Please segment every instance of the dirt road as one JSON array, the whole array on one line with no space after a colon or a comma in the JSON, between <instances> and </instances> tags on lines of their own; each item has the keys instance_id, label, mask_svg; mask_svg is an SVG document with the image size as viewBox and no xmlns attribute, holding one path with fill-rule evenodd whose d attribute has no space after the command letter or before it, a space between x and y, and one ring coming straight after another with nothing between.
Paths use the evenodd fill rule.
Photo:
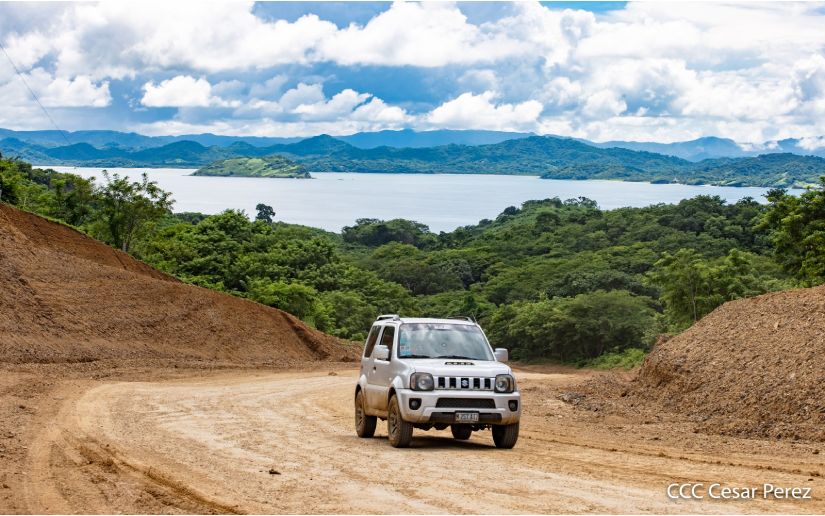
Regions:
<instances>
[{"instance_id":1,"label":"dirt road","mask_svg":"<svg viewBox=\"0 0 825 516\"><path fill-rule=\"evenodd\" d=\"M66 381L41 400L27 449L24 481L15 486L13 510L28 512L70 512L405 513L711 512L746 512L823 513L825 463L814 445L745 440L693 434L689 426L628 420L580 412L557 399L565 387L582 379L579 372L547 374L523 372L520 377L526 411L521 438L514 451L495 450L489 431L477 433L466 443L452 440L448 431L417 431L412 449L398 450L388 446L383 422L375 439L357 439L352 426L351 392L355 376L354 370L322 371L306 373L239 372L203 374L195 378L146 382ZM762 483L813 488L814 501L669 501L666 485L686 481L762 487Z\"/></svg>"}]
</instances>

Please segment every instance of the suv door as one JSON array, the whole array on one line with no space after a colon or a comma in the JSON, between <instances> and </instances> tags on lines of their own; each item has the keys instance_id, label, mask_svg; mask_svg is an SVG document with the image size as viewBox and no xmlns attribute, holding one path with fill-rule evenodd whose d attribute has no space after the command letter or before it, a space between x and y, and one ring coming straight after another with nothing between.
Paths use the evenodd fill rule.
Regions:
<instances>
[{"instance_id":1,"label":"suv door","mask_svg":"<svg viewBox=\"0 0 825 516\"><path fill-rule=\"evenodd\" d=\"M368 366L370 369L372 365L372 360L371 355L380 333L381 327L380 325L373 325L366 340L363 354L361 358L361 369L362 373L366 371Z\"/></svg>"},{"instance_id":2,"label":"suv door","mask_svg":"<svg viewBox=\"0 0 825 516\"><path fill-rule=\"evenodd\" d=\"M396 328L392 325L384 326L378 344L386 346L390 351L388 360L380 360L371 357L371 369L368 370L366 395L368 404L372 409L382 413L387 411L388 400L387 397L391 381L390 374L391 372L390 367L393 354L393 346L395 339Z\"/></svg>"}]
</instances>

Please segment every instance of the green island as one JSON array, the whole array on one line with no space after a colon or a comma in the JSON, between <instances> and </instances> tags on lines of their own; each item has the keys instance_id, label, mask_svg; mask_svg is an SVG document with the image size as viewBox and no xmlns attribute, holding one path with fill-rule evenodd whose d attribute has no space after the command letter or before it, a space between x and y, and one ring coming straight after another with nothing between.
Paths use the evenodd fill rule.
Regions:
<instances>
[{"instance_id":1,"label":"green island","mask_svg":"<svg viewBox=\"0 0 825 516\"><path fill-rule=\"evenodd\" d=\"M191 175L198 176L241 177L276 178L296 178L307 179L311 178L305 167L282 156L275 155L260 157L241 157L225 159L214 162L196 171Z\"/></svg>"},{"instance_id":2,"label":"green island","mask_svg":"<svg viewBox=\"0 0 825 516\"><path fill-rule=\"evenodd\" d=\"M825 283L825 248L822 235L825 182L795 197L780 189L770 191L767 206L748 198L731 205L719 197L700 196L674 204L604 210L587 198L537 200L504 209L495 219L435 234L426 225L407 220L361 219L337 233L272 220L277 208L259 204L255 215L232 210L215 215L172 212L172 197L144 176L140 182L108 173L100 183L71 174L36 168L20 160L0 159L0 201L72 226L190 284L217 290L288 311L320 330L346 339L361 340L377 313L401 313L411 316L470 315L482 322L491 340L521 360L552 360L605 367L637 365L660 334L680 332L724 302L761 293Z\"/></svg>"}]
</instances>

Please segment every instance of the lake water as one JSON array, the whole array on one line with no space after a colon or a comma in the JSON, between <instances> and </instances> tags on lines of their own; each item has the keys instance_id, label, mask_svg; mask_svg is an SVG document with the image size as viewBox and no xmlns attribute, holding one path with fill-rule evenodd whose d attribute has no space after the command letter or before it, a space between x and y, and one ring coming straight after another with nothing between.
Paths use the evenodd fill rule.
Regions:
<instances>
[{"instance_id":1,"label":"lake water","mask_svg":"<svg viewBox=\"0 0 825 516\"><path fill-rule=\"evenodd\" d=\"M590 181L546 180L533 176L328 173L313 173L314 179L231 178L190 176L192 169L128 169L108 168L109 172L129 176L136 180L144 172L163 189L172 192L175 201L174 212L188 211L215 214L227 209L241 209L254 216L256 203L270 204L275 210L277 220L317 227L336 232L360 218L405 218L426 224L435 232L452 230L460 226L476 223L483 218L493 219L508 206L519 206L523 201L556 197L565 199L583 196L597 201L601 208L640 207L658 203L673 203L699 195L717 195L731 202L749 196L763 202L766 188L697 186L594 180ZM101 177L101 168L50 167L59 171L70 172L85 177Z\"/></svg>"}]
</instances>

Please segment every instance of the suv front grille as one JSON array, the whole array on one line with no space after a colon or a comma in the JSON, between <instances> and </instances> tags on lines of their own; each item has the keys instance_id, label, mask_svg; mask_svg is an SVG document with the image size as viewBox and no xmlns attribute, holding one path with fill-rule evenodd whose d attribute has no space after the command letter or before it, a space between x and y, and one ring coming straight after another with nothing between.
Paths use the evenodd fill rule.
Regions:
<instances>
[{"instance_id":1,"label":"suv front grille","mask_svg":"<svg viewBox=\"0 0 825 516\"><path fill-rule=\"evenodd\" d=\"M495 409L496 407L494 399L474 398L439 398L436 404L436 408L460 408L471 409L469 408L478 409Z\"/></svg>"},{"instance_id":2,"label":"suv front grille","mask_svg":"<svg viewBox=\"0 0 825 516\"><path fill-rule=\"evenodd\" d=\"M450 377L440 376L435 378L436 386L437 389L453 389L476 390L492 390L494 382L492 378L466 377Z\"/></svg>"}]
</instances>

